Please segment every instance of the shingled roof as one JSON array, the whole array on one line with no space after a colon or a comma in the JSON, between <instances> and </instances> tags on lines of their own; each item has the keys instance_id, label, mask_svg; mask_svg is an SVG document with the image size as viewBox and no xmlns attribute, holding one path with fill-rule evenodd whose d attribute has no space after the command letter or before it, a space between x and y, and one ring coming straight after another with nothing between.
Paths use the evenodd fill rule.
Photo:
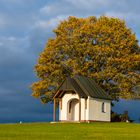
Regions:
<instances>
[{"instance_id":1,"label":"shingled roof","mask_svg":"<svg viewBox=\"0 0 140 140\"><path fill-rule=\"evenodd\" d=\"M74 91L82 98L87 98L88 96L94 98L102 99L111 100L111 96L110 98L106 93L93 79L83 76L76 76L72 78L69 77L64 80L64 81L57 90L57 91L54 97L56 97L54 98L60 97L60 93L62 97L63 94L61 94L63 90L64 91Z\"/></svg>"}]
</instances>

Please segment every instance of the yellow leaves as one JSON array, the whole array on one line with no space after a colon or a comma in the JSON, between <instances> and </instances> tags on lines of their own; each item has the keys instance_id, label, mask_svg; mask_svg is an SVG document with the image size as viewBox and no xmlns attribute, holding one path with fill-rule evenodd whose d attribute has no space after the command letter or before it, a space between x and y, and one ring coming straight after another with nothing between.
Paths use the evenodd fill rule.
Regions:
<instances>
[{"instance_id":1,"label":"yellow leaves","mask_svg":"<svg viewBox=\"0 0 140 140\"><path fill-rule=\"evenodd\" d=\"M104 16L98 18L94 17L82 18L71 17L66 20L60 22L60 23L54 31L56 35L55 37L48 40L45 47L43 51L40 55L37 63L35 67L35 70L40 81L32 85L33 96L38 97L42 94L46 95L46 94L50 95L53 91L47 91L48 85L53 85L57 87L64 79L67 76L73 76L77 74L84 75L92 78L96 78L97 81L106 81L104 85L100 82L98 83L106 89L111 95L112 88L120 89L120 91L117 90L113 95L113 97L120 95L120 97L130 97L133 95L132 88L134 86L140 81L140 75L135 72L136 70L140 71L140 49L136 40L136 37L129 28L126 27L125 22L117 18L111 18ZM110 79L116 83L114 88L109 82Z\"/></svg>"},{"instance_id":2,"label":"yellow leaves","mask_svg":"<svg viewBox=\"0 0 140 140\"><path fill-rule=\"evenodd\" d=\"M47 88L47 86L48 86L46 81L40 81L33 83L31 86L31 88L34 92L32 94L33 97L38 98L41 96L41 92L42 90Z\"/></svg>"},{"instance_id":3,"label":"yellow leaves","mask_svg":"<svg viewBox=\"0 0 140 140\"><path fill-rule=\"evenodd\" d=\"M43 81L39 81L32 84L32 88L34 88L34 90L38 91L43 88L46 88L47 86L47 82L42 80Z\"/></svg>"}]
</instances>

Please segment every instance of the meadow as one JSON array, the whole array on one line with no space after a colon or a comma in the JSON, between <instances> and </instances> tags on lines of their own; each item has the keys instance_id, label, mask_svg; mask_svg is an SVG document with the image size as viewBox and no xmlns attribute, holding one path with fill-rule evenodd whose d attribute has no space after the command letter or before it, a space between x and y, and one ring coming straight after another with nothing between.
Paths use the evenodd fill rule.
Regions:
<instances>
[{"instance_id":1,"label":"meadow","mask_svg":"<svg viewBox=\"0 0 140 140\"><path fill-rule=\"evenodd\" d=\"M0 124L0 140L140 140L140 124L126 123L77 123L28 123L22 124Z\"/></svg>"}]
</instances>

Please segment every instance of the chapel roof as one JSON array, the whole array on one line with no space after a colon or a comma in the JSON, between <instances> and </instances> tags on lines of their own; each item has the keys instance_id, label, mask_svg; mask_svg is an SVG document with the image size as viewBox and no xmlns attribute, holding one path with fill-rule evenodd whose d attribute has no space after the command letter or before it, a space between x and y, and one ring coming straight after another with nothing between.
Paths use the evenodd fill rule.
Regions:
<instances>
[{"instance_id":1,"label":"chapel roof","mask_svg":"<svg viewBox=\"0 0 140 140\"><path fill-rule=\"evenodd\" d=\"M87 98L88 96L94 98L102 99L111 100L111 97L108 95L107 94L93 79L83 76L74 76L73 78L67 77L64 81L59 87L57 90L56 94L54 96L55 98L62 97L66 91L74 91L82 98ZM63 91L63 95L62 93Z\"/></svg>"}]
</instances>

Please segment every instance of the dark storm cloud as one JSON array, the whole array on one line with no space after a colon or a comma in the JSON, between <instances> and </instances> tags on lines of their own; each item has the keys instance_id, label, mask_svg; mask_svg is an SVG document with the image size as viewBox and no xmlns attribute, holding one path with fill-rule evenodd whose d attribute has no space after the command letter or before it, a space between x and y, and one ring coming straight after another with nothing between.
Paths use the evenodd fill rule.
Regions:
<instances>
[{"instance_id":1,"label":"dark storm cloud","mask_svg":"<svg viewBox=\"0 0 140 140\"><path fill-rule=\"evenodd\" d=\"M129 100L127 101L123 100L119 101L121 102L116 102L114 107L113 108L114 111L120 113L124 113L124 111L128 111L128 113L130 117L130 119L131 119L137 122L140 122L140 108L139 110L140 106L140 101L138 100Z\"/></svg>"}]
</instances>

